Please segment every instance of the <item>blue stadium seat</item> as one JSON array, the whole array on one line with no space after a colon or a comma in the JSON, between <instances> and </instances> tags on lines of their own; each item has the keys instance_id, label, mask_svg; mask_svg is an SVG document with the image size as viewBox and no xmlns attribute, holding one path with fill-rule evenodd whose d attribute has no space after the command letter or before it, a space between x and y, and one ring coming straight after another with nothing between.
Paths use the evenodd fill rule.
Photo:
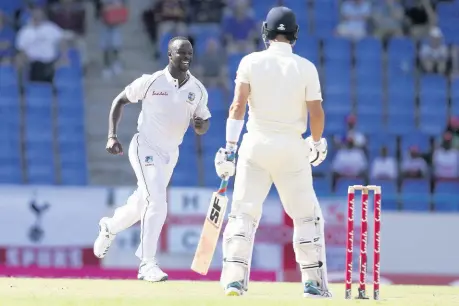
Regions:
<instances>
[{"instance_id":1,"label":"blue stadium seat","mask_svg":"<svg viewBox=\"0 0 459 306\"><path fill-rule=\"evenodd\" d=\"M22 170L20 166L13 164L9 163L0 163L0 184L22 184L23 181L22 176Z\"/></svg>"},{"instance_id":2,"label":"blue stadium seat","mask_svg":"<svg viewBox=\"0 0 459 306\"><path fill-rule=\"evenodd\" d=\"M359 114L367 113L376 114L383 114L383 97L382 92L378 91L372 92L362 91L362 93L359 89L356 93L357 105L357 110Z\"/></svg>"},{"instance_id":3,"label":"blue stadium seat","mask_svg":"<svg viewBox=\"0 0 459 306\"><path fill-rule=\"evenodd\" d=\"M402 137L401 140L401 152L407 152L410 146L418 146L421 151L424 152L430 152L430 142L429 135L427 135L421 132L417 132L415 133L407 134Z\"/></svg>"},{"instance_id":4,"label":"blue stadium seat","mask_svg":"<svg viewBox=\"0 0 459 306\"><path fill-rule=\"evenodd\" d=\"M416 113L416 109L414 97L402 97L396 98L398 97L393 97L393 99L388 100L387 111L388 109L388 114L389 116L393 115L398 116L396 115L401 115L412 116Z\"/></svg>"},{"instance_id":5,"label":"blue stadium seat","mask_svg":"<svg viewBox=\"0 0 459 306\"><path fill-rule=\"evenodd\" d=\"M448 111L447 99L445 96L445 99L438 100L430 99L421 99L419 109L421 113L425 113L432 114L443 115L445 118Z\"/></svg>"},{"instance_id":6,"label":"blue stadium seat","mask_svg":"<svg viewBox=\"0 0 459 306\"><path fill-rule=\"evenodd\" d=\"M359 114L356 126L357 124L357 129L365 133L371 134L379 132L383 130L384 128L383 118L382 113L374 113L370 114Z\"/></svg>"},{"instance_id":7,"label":"blue stadium seat","mask_svg":"<svg viewBox=\"0 0 459 306\"><path fill-rule=\"evenodd\" d=\"M16 90L19 88L18 85L18 74L16 68L13 66L6 66L2 65L1 67L0 65L0 90L5 89L9 89Z\"/></svg>"},{"instance_id":8,"label":"blue stadium seat","mask_svg":"<svg viewBox=\"0 0 459 306\"><path fill-rule=\"evenodd\" d=\"M214 165L215 151L214 153L208 152L204 152L201 158L202 163L204 172L204 186L215 188L219 186L221 180L217 175L215 171Z\"/></svg>"},{"instance_id":9,"label":"blue stadium seat","mask_svg":"<svg viewBox=\"0 0 459 306\"><path fill-rule=\"evenodd\" d=\"M434 211L439 212L458 212L459 210L459 200L454 195L450 194L443 194L439 193L441 194L434 194L432 198L433 198L433 201Z\"/></svg>"},{"instance_id":10,"label":"blue stadium seat","mask_svg":"<svg viewBox=\"0 0 459 306\"><path fill-rule=\"evenodd\" d=\"M351 58L351 45L350 41L345 39L332 37L328 37L323 42L323 53L326 61L329 60L340 60L350 62Z\"/></svg>"},{"instance_id":11,"label":"blue stadium seat","mask_svg":"<svg viewBox=\"0 0 459 306\"><path fill-rule=\"evenodd\" d=\"M77 165L85 171L87 162L86 159L85 144L80 142L66 141L59 143L59 154L61 167L64 168L68 165Z\"/></svg>"},{"instance_id":12,"label":"blue stadium seat","mask_svg":"<svg viewBox=\"0 0 459 306\"><path fill-rule=\"evenodd\" d=\"M320 196L327 196L331 195L332 191L332 187L331 180L327 177L318 177L313 179L313 183L314 189L317 195Z\"/></svg>"},{"instance_id":13,"label":"blue stadium seat","mask_svg":"<svg viewBox=\"0 0 459 306\"><path fill-rule=\"evenodd\" d=\"M85 168L83 170L81 167L73 165L66 165L63 167L61 167L61 184L64 185L80 186L87 185L88 181L88 174Z\"/></svg>"},{"instance_id":14,"label":"blue stadium seat","mask_svg":"<svg viewBox=\"0 0 459 306\"><path fill-rule=\"evenodd\" d=\"M359 178L339 178L336 183L335 190L335 194L338 195L346 196L348 191L348 187L350 186L357 185L364 185L364 180Z\"/></svg>"},{"instance_id":15,"label":"blue stadium seat","mask_svg":"<svg viewBox=\"0 0 459 306\"><path fill-rule=\"evenodd\" d=\"M319 42L317 38L312 36L304 36L306 37L301 37L296 43L294 47L295 52L299 55L304 57L312 62L317 65L319 64L320 55L319 54Z\"/></svg>"},{"instance_id":16,"label":"blue stadium seat","mask_svg":"<svg viewBox=\"0 0 459 306\"><path fill-rule=\"evenodd\" d=\"M382 192L381 207L383 211L395 211L399 210L398 196L394 194L395 195L386 195L383 190Z\"/></svg>"},{"instance_id":17,"label":"blue stadium seat","mask_svg":"<svg viewBox=\"0 0 459 306\"><path fill-rule=\"evenodd\" d=\"M181 150L180 154L196 154L197 150L197 144L196 140L197 140L196 135L192 127L189 127L187 131L184 136L182 143L180 146L180 150Z\"/></svg>"},{"instance_id":18,"label":"blue stadium seat","mask_svg":"<svg viewBox=\"0 0 459 306\"><path fill-rule=\"evenodd\" d=\"M366 38L361 40L355 44L355 57L357 61L364 60L371 60L376 62L380 64L382 57L382 45L381 40L372 38Z\"/></svg>"},{"instance_id":19,"label":"blue stadium seat","mask_svg":"<svg viewBox=\"0 0 459 306\"><path fill-rule=\"evenodd\" d=\"M27 85L25 93L27 97L33 97L40 96L48 98L52 97L53 90L51 85L48 83L35 82L31 82Z\"/></svg>"},{"instance_id":20,"label":"blue stadium seat","mask_svg":"<svg viewBox=\"0 0 459 306\"><path fill-rule=\"evenodd\" d=\"M235 79L237 70L240 62L244 56L244 54L233 54L228 56L227 64L228 70L228 77L231 79L229 80L233 80Z\"/></svg>"},{"instance_id":21,"label":"blue stadium seat","mask_svg":"<svg viewBox=\"0 0 459 306\"><path fill-rule=\"evenodd\" d=\"M402 204L402 210L407 211L430 211L431 207L430 200L430 196L427 195L423 196L416 196L414 197L411 195L402 194L401 198Z\"/></svg>"},{"instance_id":22,"label":"blue stadium seat","mask_svg":"<svg viewBox=\"0 0 459 306\"><path fill-rule=\"evenodd\" d=\"M397 148L397 142L396 137L395 135L391 135L387 133L377 133L372 135L368 139L368 147L371 155L379 155L379 151L383 146L387 147L390 156L395 156Z\"/></svg>"},{"instance_id":23,"label":"blue stadium seat","mask_svg":"<svg viewBox=\"0 0 459 306\"><path fill-rule=\"evenodd\" d=\"M428 179L403 179L401 189L402 193L415 194L421 196L430 194L430 183Z\"/></svg>"},{"instance_id":24,"label":"blue stadium seat","mask_svg":"<svg viewBox=\"0 0 459 306\"><path fill-rule=\"evenodd\" d=\"M62 67L57 69L55 73L54 79L54 83L58 89L61 88L81 88L82 86L82 75L81 71L82 70L77 67L67 66L69 67Z\"/></svg>"},{"instance_id":25,"label":"blue stadium seat","mask_svg":"<svg viewBox=\"0 0 459 306\"><path fill-rule=\"evenodd\" d=\"M265 20L267 14L272 7L277 6L277 1L271 0L255 0L253 1L252 2L252 8L254 13L257 20Z\"/></svg>"},{"instance_id":26,"label":"blue stadium seat","mask_svg":"<svg viewBox=\"0 0 459 306\"><path fill-rule=\"evenodd\" d=\"M341 133L345 127L345 122L348 112L338 113L328 112L326 107L325 109L327 120L327 124L325 124L325 133L333 135L334 134ZM324 104L324 108L325 106L327 104Z\"/></svg>"},{"instance_id":27,"label":"blue stadium seat","mask_svg":"<svg viewBox=\"0 0 459 306\"><path fill-rule=\"evenodd\" d=\"M186 148L181 148L180 157L174 170L174 172L170 183L174 186L198 186L198 173L199 175L198 166L198 157L196 152L195 146L191 147Z\"/></svg>"},{"instance_id":28,"label":"blue stadium seat","mask_svg":"<svg viewBox=\"0 0 459 306\"><path fill-rule=\"evenodd\" d=\"M455 79L451 81L451 96L454 98L458 99L459 102L459 78L455 78Z\"/></svg>"},{"instance_id":29,"label":"blue stadium seat","mask_svg":"<svg viewBox=\"0 0 459 306\"><path fill-rule=\"evenodd\" d=\"M440 94L444 94L447 90L447 80L445 77L438 75L423 75L420 79L420 92L423 93L428 93L432 92Z\"/></svg>"},{"instance_id":30,"label":"blue stadium seat","mask_svg":"<svg viewBox=\"0 0 459 306\"><path fill-rule=\"evenodd\" d=\"M415 51L416 49L415 44L412 39L406 38L392 38L389 42L388 47L388 51L389 69L400 69L400 71L410 71L413 69L415 57Z\"/></svg>"},{"instance_id":31,"label":"blue stadium seat","mask_svg":"<svg viewBox=\"0 0 459 306\"><path fill-rule=\"evenodd\" d=\"M419 129L424 133L431 136L436 136L442 133L443 132L446 125L447 119L446 112L444 113L435 113L421 112L420 116L420 120Z\"/></svg>"},{"instance_id":32,"label":"blue stadium seat","mask_svg":"<svg viewBox=\"0 0 459 306\"><path fill-rule=\"evenodd\" d=\"M392 134L395 135L404 135L412 133L417 130L416 129L415 120L414 114L398 114L394 113L396 114L389 114L387 121L387 131Z\"/></svg>"},{"instance_id":33,"label":"blue stadium seat","mask_svg":"<svg viewBox=\"0 0 459 306\"><path fill-rule=\"evenodd\" d=\"M0 1L0 11L1 11L12 17L17 10L21 8L22 3L19 1L13 1L4 0Z\"/></svg>"},{"instance_id":34,"label":"blue stadium seat","mask_svg":"<svg viewBox=\"0 0 459 306\"><path fill-rule=\"evenodd\" d=\"M27 172L28 182L31 184L56 184L55 174L54 159L54 155L53 146L51 142L42 142L30 141L26 143L26 154Z\"/></svg>"},{"instance_id":35,"label":"blue stadium seat","mask_svg":"<svg viewBox=\"0 0 459 306\"><path fill-rule=\"evenodd\" d=\"M52 126L50 122L45 122L41 123L32 121L33 122L28 122L25 126L25 140L27 141L52 142L53 140L53 131Z\"/></svg>"},{"instance_id":36,"label":"blue stadium seat","mask_svg":"<svg viewBox=\"0 0 459 306\"><path fill-rule=\"evenodd\" d=\"M440 180L439 182L438 180L435 184L434 192L437 194L449 194L454 195L452 194L457 194L459 189L459 181L445 181Z\"/></svg>"},{"instance_id":37,"label":"blue stadium seat","mask_svg":"<svg viewBox=\"0 0 459 306\"><path fill-rule=\"evenodd\" d=\"M379 186L381 187L381 191L384 196L384 197L389 196L393 196L397 195L398 192L397 183L395 180L385 180L378 179L374 180L371 180L370 184L373 185Z\"/></svg>"},{"instance_id":38,"label":"blue stadium seat","mask_svg":"<svg viewBox=\"0 0 459 306\"><path fill-rule=\"evenodd\" d=\"M229 103L226 101L224 93L221 88L213 87L209 87L208 89L207 87L208 95L208 106L212 114L214 110L222 111L220 110L228 110L229 108Z\"/></svg>"},{"instance_id":39,"label":"blue stadium seat","mask_svg":"<svg viewBox=\"0 0 459 306\"><path fill-rule=\"evenodd\" d=\"M412 99L413 99L415 95L415 79L411 76L401 76L397 77L391 76L388 80L388 86L389 100L391 100L392 96L401 97L408 97Z\"/></svg>"}]
</instances>

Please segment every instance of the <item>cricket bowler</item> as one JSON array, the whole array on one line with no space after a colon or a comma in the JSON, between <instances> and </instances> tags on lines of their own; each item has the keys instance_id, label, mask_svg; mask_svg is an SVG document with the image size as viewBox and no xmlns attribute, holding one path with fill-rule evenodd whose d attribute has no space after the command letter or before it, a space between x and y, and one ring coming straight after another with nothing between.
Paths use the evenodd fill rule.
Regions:
<instances>
[{"instance_id":1,"label":"cricket bowler","mask_svg":"<svg viewBox=\"0 0 459 306\"><path fill-rule=\"evenodd\" d=\"M277 188L283 207L294 223L293 246L296 258L301 270L303 291L305 297L331 297L328 285L325 252L323 218L313 186L311 164L317 167L327 156L327 142L322 136L324 128L324 112L322 106L321 88L317 70L313 63L293 53L292 49L297 39L299 29L294 12L286 7L274 7L268 14L262 28L262 34L267 50L252 53L242 58L237 71L234 99L230 108L226 128L226 147L218 150L215 159L216 172L220 177L234 175L237 168L229 220L223 234L223 267L221 277L221 283L227 296L241 296L248 288L251 260L255 235L262 213L262 205L273 183ZM243 127L247 102L249 106L247 129L239 149L237 167L235 161L227 158L237 150L237 144ZM311 136L305 139L301 138L307 128L308 112Z\"/></svg>"},{"instance_id":2,"label":"cricket bowler","mask_svg":"<svg viewBox=\"0 0 459 306\"><path fill-rule=\"evenodd\" d=\"M131 83L114 100L110 112L108 138L106 149L111 155L123 154L123 149L116 135L123 108L126 104L142 102L142 108L138 121L138 132L133 137L129 147L129 159L137 179L137 188L124 206L117 208L112 218L101 218L99 225L99 234L94 244L94 255L103 259L116 234L141 220L140 244L135 254L141 261L138 273L138 279L154 282L167 280L168 275L159 268L155 259L157 244L167 213L166 190L179 156L179 146L182 142L185 133L191 123L196 133L201 135L207 132L211 115L207 106L208 94L203 84L190 73L189 69L193 56L192 44L185 37L175 37L169 42L168 49L169 62L166 68L151 74L145 74Z\"/></svg>"}]
</instances>

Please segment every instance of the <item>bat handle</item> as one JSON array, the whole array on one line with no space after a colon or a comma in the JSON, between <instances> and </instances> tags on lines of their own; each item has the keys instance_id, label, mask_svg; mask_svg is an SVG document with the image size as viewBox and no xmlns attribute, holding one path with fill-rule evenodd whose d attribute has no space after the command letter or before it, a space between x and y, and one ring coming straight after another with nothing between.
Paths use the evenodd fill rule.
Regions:
<instances>
[{"instance_id":1,"label":"bat handle","mask_svg":"<svg viewBox=\"0 0 459 306\"><path fill-rule=\"evenodd\" d=\"M223 196L227 195L226 194L228 184L229 176L224 176L221 181L219 189L217 193ZM235 158L235 152L230 153L227 158L228 160L229 161L233 161Z\"/></svg>"}]
</instances>

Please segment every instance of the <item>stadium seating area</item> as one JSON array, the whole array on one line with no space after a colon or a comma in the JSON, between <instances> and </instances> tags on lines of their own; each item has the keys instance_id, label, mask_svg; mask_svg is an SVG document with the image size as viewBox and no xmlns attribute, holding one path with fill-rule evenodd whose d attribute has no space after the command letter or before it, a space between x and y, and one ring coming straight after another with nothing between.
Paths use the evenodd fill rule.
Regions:
<instances>
[{"instance_id":1,"label":"stadium seating area","mask_svg":"<svg viewBox=\"0 0 459 306\"><path fill-rule=\"evenodd\" d=\"M316 64L321 75L326 115L326 135L329 139L345 130L345 119L351 112L357 116L358 129L368 137L369 161L375 157L382 145L388 146L390 152L400 158L410 145L417 145L423 153L432 152L434 140L440 138L450 115L459 115L459 82L440 75L423 75L418 72L417 67L419 45L409 38L391 39L387 44L370 37L355 43L332 35L339 19L338 1L322 0L308 5L306 1L284 1L285 4L304 14L298 14L301 35L295 47L295 52L307 58ZM180 160L173 178L173 185L197 185L216 186L218 182L212 162L216 148L223 145L224 128L229 99L225 99L222 91L216 88L209 88L209 106L212 112L212 127L204 137L195 137L191 131L186 135ZM383 186L383 209L459 211L459 198L453 195L459 186L459 181L448 181L432 182L431 178L421 179L406 179L402 182L387 180L373 180L369 183ZM362 179L340 179L333 189L330 167L335 151L331 145L328 159L320 167L313 169L317 176L314 182L318 196L335 195L346 195L348 185L367 183ZM459 10L459 1L451 3L439 3L439 23L449 43L458 42L454 31L459 30L459 24L451 12L452 8ZM211 36L219 38L220 33L213 27L201 29L194 35L196 52L202 51L206 39ZM272 5L270 1L254 0L252 8L260 21ZM233 82L238 63L244 54L236 54L228 56L229 84ZM198 160L199 171L196 177L189 167L193 160ZM170 37L166 36L161 40L165 44ZM185 149L187 158L183 159Z\"/></svg>"},{"instance_id":2,"label":"stadium seating area","mask_svg":"<svg viewBox=\"0 0 459 306\"><path fill-rule=\"evenodd\" d=\"M422 75L416 70L419 45L408 38L395 38L385 44L373 38L367 38L355 43L335 37L333 33L339 20L339 0L306 1L294 0L284 0L284 4L297 12L300 35L294 51L315 63L321 75L326 115L326 137L345 131L345 119L351 112L357 116L358 129L367 135L370 161L383 143L399 158L409 145L417 145L424 152L432 152L433 140L439 138L445 129L449 115L459 115L459 82L439 75ZM71 65L57 70L54 85L29 83L19 77L13 66L0 66L0 141L6 145L0 152L0 183L69 184L87 184L87 166L85 148L82 75L77 52L71 49ZM171 183L177 186L216 186L219 181L215 174L213 160L216 149L224 144L225 124L229 102L228 98L220 88L208 88L212 122L209 132L201 137L195 135L190 128L186 135L181 150L180 158ZM459 197L453 196L459 188L458 181L432 182L430 178L398 181L370 181L383 187L383 209L459 211ZM339 179L334 187L331 182L330 167L335 151L330 141L329 158L319 167L314 169L316 190L319 196L332 195L345 195L350 184L366 183L359 179ZM459 1L438 4L439 23L449 43L457 43ZM209 37L221 38L218 26L191 25L196 52L200 53ZM261 21L275 1L265 0L252 0L256 18ZM232 85L238 63L244 54L232 54L227 59L229 74L228 83ZM10 7L14 1L0 0L0 10L11 12L15 9ZM163 50L173 34L167 34L158 39Z\"/></svg>"},{"instance_id":3,"label":"stadium seating area","mask_svg":"<svg viewBox=\"0 0 459 306\"><path fill-rule=\"evenodd\" d=\"M0 155L0 184L52 184L83 185L88 183L84 125L84 97L82 72L79 55L76 50L68 50L69 64L57 69L53 84L45 83L29 82L26 77L20 75L14 65L0 65L0 141L2 148ZM0 5L0 10L11 17L20 6L22 1L15 1L1 0Z\"/></svg>"}]
</instances>

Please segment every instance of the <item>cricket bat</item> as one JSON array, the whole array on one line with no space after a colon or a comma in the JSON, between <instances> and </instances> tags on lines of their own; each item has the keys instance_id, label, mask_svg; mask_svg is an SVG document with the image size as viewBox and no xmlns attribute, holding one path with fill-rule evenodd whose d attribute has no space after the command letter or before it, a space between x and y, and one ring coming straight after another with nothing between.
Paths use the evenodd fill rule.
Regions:
<instances>
[{"instance_id":1,"label":"cricket bat","mask_svg":"<svg viewBox=\"0 0 459 306\"><path fill-rule=\"evenodd\" d=\"M228 200L226 193L228 183L228 179L222 179L219 190L213 193L211 199L209 207L197 247L191 267L192 270L202 275L207 275L219 238L222 226L223 220L225 216Z\"/></svg>"}]
</instances>

